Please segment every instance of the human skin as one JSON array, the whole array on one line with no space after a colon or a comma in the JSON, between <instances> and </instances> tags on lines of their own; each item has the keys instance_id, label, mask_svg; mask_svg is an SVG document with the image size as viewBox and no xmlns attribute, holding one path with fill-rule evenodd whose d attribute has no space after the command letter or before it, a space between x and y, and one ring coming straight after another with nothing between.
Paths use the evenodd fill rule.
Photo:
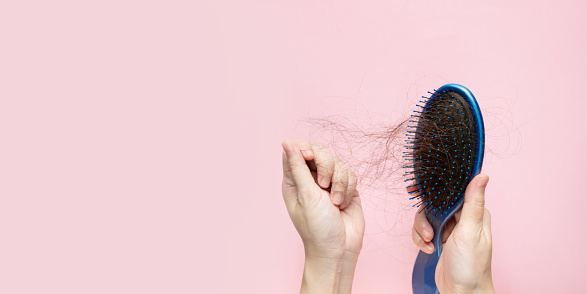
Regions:
<instances>
[{"instance_id":1,"label":"human skin","mask_svg":"<svg viewBox=\"0 0 587 294\"><path fill-rule=\"evenodd\" d=\"M443 249L435 271L436 284L440 293L495 293L492 282L491 267L492 246L491 233L491 217L489 212L485 207L485 189L489 180L488 175L480 174L473 179L466 189L463 207L447 225L443 234ZM412 234L414 243L424 252L431 253L435 250L432 241L434 231L423 213L416 213Z\"/></svg>"},{"instance_id":2,"label":"human skin","mask_svg":"<svg viewBox=\"0 0 587 294\"><path fill-rule=\"evenodd\" d=\"M305 266L300 293L351 293L355 268L362 245L365 224L358 191L356 189L357 177L353 172L347 169L340 159L336 158L322 144L312 144L302 141L284 141L282 145L283 149L283 173L282 192L289 215L304 244L305 252ZM443 235L443 249L436 271L436 282L440 293L494 293L491 274L491 232L489 211L485 207L485 188L489 179L487 175L477 175L467 188L463 207L447 225ZM416 213L413 230L413 242L422 250L431 254L434 249L432 242L433 230L424 215Z\"/></svg>"},{"instance_id":3,"label":"human skin","mask_svg":"<svg viewBox=\"0 0 587 294\"><path fill-rule=\"evenodd\" d=\"M283 149L283 172L282 193L290 217L303 242L305 250L305 262L303 278L300 293L351 293L353 279L357 261L361 249L365 225L359 194L356 188L357 178L354 172L348 170L342 161L334 156L321 144L312 144L302 141L284 141L282 145Z\"/></svg>"}]
</instances>

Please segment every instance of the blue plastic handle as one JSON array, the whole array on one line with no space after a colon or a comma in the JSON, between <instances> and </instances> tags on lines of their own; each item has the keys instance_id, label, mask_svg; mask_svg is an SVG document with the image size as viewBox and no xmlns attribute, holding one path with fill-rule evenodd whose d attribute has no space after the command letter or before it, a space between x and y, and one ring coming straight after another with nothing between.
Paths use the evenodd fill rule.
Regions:
<instances>
[{"instance_id":1,"label":"blue plastic handle","mask_svg":"<svg viewBox=\"0 0 587 294\"><path fill-rule=\"evenodd\" d=\"M434 229L434 235L432 241L434 245L435 249L432 254L428 254L422 251L419 252L414 267L412 279L413 293L416 294L439 294L435 281L435 273L436 269L442 249L442 244L440 236L442 236L442 232L444 228L444 224L442 218L435 218L430 221Z\"/></svg>"}]
</instances>

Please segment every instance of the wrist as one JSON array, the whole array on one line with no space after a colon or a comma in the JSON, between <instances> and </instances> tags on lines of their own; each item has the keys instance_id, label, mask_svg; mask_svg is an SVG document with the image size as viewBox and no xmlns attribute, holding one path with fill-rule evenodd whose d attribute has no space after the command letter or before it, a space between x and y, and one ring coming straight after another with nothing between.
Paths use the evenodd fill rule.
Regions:
<instances>
[{"instance_id":1,"label":"wrist","mask_svg":"<svg viewBox=\"0 0 587 294\"><path fill-rule=\"evenodd\" d=\"M492 284L487 285L483 286L474 289L464 293L479 294L495 294L495 292Z\"/></svg>"},{"instance_id":2,"label":"wrist","mask_svg":"<svg viewBox=\"0 0 587 294\"><path fill-rule=\"evenodd\" d=\"M493 289L493 284L491 274L488 274L485 279L482 280L477 286L471 293L488 294L495 294L494 287Z\"/></svg>"},{"instance_id":3,"label":"wrist","mask_svg":"<svg viewBox=\"0 0 587 294\"><path fill-rule=\"evenodd\" d=\"M352 283L356 266L358 255L347 255L336 258L326 257L306 256L302 284L301 293L351 293Z\"/></svg>"},{"instance_id":4,"label":"wrist","mask_svg":"<svg viewBox=\"0 0 587 294\"><path fill-rule=\"evenodd\" d=\"M495 289L494 291L493 285L491 280L489 280L486 284L479 288L480 289L476 292L474 293L487 294L495 294Z\"/></svg>"},{"instance_id":5,"label":"wrist","mask_svg":"<svg viewBox=\"0 0 587 294\"><path fill-rule=\"evenodd\" d=\"M490 277L489 279L485 279L481 281L475 285L466 287L467 286L454 287L452 292L450 293L459 294L495 294L495 291L493 287L492 279Z\"/></svg>"}]
</instances>

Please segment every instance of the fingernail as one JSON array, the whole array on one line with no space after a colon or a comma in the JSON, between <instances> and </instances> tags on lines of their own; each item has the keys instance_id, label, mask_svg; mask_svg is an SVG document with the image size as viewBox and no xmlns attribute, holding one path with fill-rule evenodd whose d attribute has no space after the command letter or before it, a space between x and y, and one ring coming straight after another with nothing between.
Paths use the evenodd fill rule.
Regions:
<instances>
[{"instance_id":1,"label":"fingernail","mask_svg":"<svg viewBox=\"0 0 587 294\"><path fill-rule=\"evenodd\" d=\"M433 252L434 250L434 245L431 243L427 243L425 246L428 252Z\"/></svg>"},{"instance_id":2,"label":"fingernail","mask_svg":"<svg viewBox=\"0 0 587 294\"><path fill-rule=\"evenodd\" d=\"M432 231L428 230L430 229L424 228L423 231L425 241L430 241L432 237Z\"/></svg>"},{"instance_id":3,"label":"fingernail","mask_svg":"<svg viewBox=\"0 0 587 294\"><path fill-rule=\"evenodd\" d=\"M343 197L342 192L334 192L332 196L332 200L335 205L340 205L342 202Z\"/></svg>"}]
</instances>

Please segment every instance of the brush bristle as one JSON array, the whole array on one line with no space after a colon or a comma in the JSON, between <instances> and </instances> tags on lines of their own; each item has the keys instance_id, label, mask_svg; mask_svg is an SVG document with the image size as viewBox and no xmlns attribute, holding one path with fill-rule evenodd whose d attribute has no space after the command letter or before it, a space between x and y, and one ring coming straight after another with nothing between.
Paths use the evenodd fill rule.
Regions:
<instances>
[{"instance_id":1,"label":"brush bristle","mask_svg":"<svg viewBox=\"0 0 587 294\"><path fill-rule=\"evenodd\" d=\"M411 118L407 134L405 158L408 162L405 174L409 177L404 181L412 183L407 188L411 189L412 199L417 199L416 207L421 207L420 212L433 217L445 215L463 196L467 186L472 177L474 157L477 152L476 132L472 110L464 98L455 92L442 91L443 93L434 92L430 98L424 97L423 105L418 105L419 109Z\"/></svg>"}]
</instances>

